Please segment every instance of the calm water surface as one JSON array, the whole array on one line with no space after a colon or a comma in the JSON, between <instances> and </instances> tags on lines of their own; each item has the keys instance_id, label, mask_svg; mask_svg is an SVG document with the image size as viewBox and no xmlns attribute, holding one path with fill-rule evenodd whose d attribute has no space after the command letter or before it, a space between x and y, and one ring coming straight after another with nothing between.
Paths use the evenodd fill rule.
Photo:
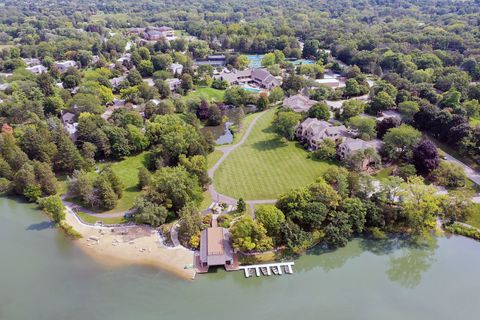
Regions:
<instances>
[{"instance_id":1,"label":"calm water surface","mask_svg":"<svg viewBox=\"0 0 480 320\"><path fill-rule=\"evenodd\" d=\"M422 248L407 247L398 240L375 242L357 239L344 248L327 253L319 249L312 251L295 261L294 274L289 276L253 278L245 279L242 272L227 273L221 270L201 277L192 282L180 280L165 273L142 267L111 269L96 264L68 241L32 206L0 197L0 320L46 319L51 320L142 319L255 319L330 319L390 319L476 319L480 309L480 243L460 237L440 238L431 246Z\"/></svg>"}]
</instances>

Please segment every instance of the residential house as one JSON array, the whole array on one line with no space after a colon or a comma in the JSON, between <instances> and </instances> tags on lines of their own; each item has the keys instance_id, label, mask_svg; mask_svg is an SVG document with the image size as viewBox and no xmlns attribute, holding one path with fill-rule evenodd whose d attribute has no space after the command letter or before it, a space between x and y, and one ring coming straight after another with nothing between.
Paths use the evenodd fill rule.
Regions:
<instances>
[{"instance_id":1,"label":"residential house","mask_svg":"<svg viewBox=\"0 0 480 320\"><path fill-rule=\"evenodd\" d=\"M199 262L198 268L202 268L207 271L210 266L219 266L223 265L227 268L234 264L234 252L230 242L231 235L227 229L220 227L211 227L201 231Z\"/></svg>"},{"instance_id":2,"label":"residential house","mask_svg":"<svg viewBox=\"0 0 480 320\"><path fill-rule=\"evenodd\" d=\"M259 69L254 69L238 70L234 69L230 72L228 69L224 69L217 78L226 81L230 85L241 85L252 84L266 89L270 89L276 86L280 86L280 81L272 75L265 69Z\"/></svg>"},{"instance_id":3,"label":"residential house","mask_svg":"<svg viewBox=\"0 0 480 320\"><path fill-rule=\"evenodd\" d=\"M128 33L131 34L135 34L140 35L144 33L145 32L145 28L141 27L134 27L136 28L132 28L128 29Z\"/></svg>"},{"instance_id":4,"label":"residential house","mask_svg":"<svg viewBox=\"0 0 480 320\"><path fill-rule=\"evenodd\" d=\"M27 67L31 67L33 66L40 65L41 63L41 61L39 59L35 58L22 58L23 62L25 63Z\"/></svg>"},{"instance_id":5,"label":"residential house","mask_svg":"<svg viewBox=\"0 0 480 320\"><path fill-rule=\"evenodd\" d=\"M181 75L183 71L183 65L182 65L178 63L172 63L170 67L171 68L169 68L173 75Z\"/></svg>"},{"instance_id":6,"label":"residential house","mask_svg":"<svg viewBox=\"0 0 480 320\"><path fill-rule=\"evenodd\" d=\"M159 40L163 38L170 38L174 37L174 30L169 27L164 26L160 27L150 27L146 28L142 36L145 40L154 41Z\"/></svg>"},{"instance_id":7,"label":"residential house","mask_svg":"<svg viewBox=\"0 0 480 320\"><path fill-rule=\"evenodd\" d=\"M321 85L326 86L332 88L336 88L340 86L340 82L338 79L334 78L324 78L322 79L316 79L315 82Z\"/></svg>"},{"instance_id":8,"label":"residential house","mask_svg":"<svg viewBox=\"0 0 480 320\"><path fill-rule=\"evenodd\" d=\"M78 123L75 122L75 114L68 112L64 112L61 116L62 123L65 130L69 135L74 142L77 138L77 129Z\"/></svg>"},{"instance_id":9,"label":"residential house","mask_svg":"<svg viewBox=\"0 0 480 320\"><path fill-rule=\"evenodd\" d=\"M62 123L65 124L73 124L75 119L75 114L74 114L70 112L66 112L61 115Z\"/></svg>"},{"instance_id":10,"label":"residential house","mask_svg":"<svg viewBox=\"0 0 480 320\"><path fill-rule=\"evenodd\" d=\"M75 68L77 67L77 63L75 61L71 60L67 60L65 61L55 62L54 64L58 69L60 72L64 72L68 70L68 69L72 67Z\"/></svg>"},{"instance_id":11,"label":"residential house","mask_svg":"<svg viewBox=\"0 0 480 320\"><path fill-rule=\"evenodd\" d=\"M338 157L342 160L344 160L354 153L361 151L368 149L376 149L377 146L373 143L365 141L361 139L346 138L342 143L338 145L337 152ZM361 165L361 167L363 170L367 169L371 161L370 159L366 158Z\"/></svg>"},{"instance_id":12,"label":"residential house","mask_svg":"<svg viewBox=\"0 0 480 320\"><path fill-rule=\"evenodd\" d=\"M118 88L122 82L124 82L126 78L126 76L121 76L110 79L109 81L114 89Z\"/></svg>"},{"instance_id":13,"label":"residential house","mask_svg":"<svg viewBox=\"0 0 480 320\"><path fill-rule=\"evenodd\" d=\"M285 98L283 102L283 106L292 110L296 112L307 112L314 104L318 103L317 101L309 99L309 98L301 94L296 95Z\"/></svg>"},{"instance_id":14,"label":"residential house","mask_svg":"<svg viewBox=\"0 0 480 320\"><path fill-rule=\"evenodd\" d=\"M131 60L131 54L129 53L124 53L121 57L116 60L118 62L122 64L124 63L124 61L130 62Z\"/></svg>"},{"instance_id":15,"label":"residential house","mask_svg":"<svg viewBox=\"0 0 480 320\"><path fill-rule=\"evenodd\" d=\"M35 65L30 67L27 67L26 70L30 72L38 75L48 71L48 69L44 66L40 64L39 65Z\"/></svg>"},{"instance_id":16,"label":"residential house","mask_svg":"<svg viewBox=\"0 0 480 320\"><path fill-rule=\"evenodd\" d=\"M297 139L301 141L306 142L310 150L317 150L321 143L327 138L339 143L349 136L348 129L343 125L335 126L328 122L314 118L308 118L296 127L295 134Z\"/></svg>"},{"instance_id":17,"label":"residential house","mask_svg":"<svg viewBox=\"0 0 480 320\"><path fill-rule=\"evenodd\" d=\"M177 90L181 85L181 80L180 80L176 78L170 78L172 79L167 79L165 80L169 86L169 87L172 92Z\"/></svg>"}]
</instances>

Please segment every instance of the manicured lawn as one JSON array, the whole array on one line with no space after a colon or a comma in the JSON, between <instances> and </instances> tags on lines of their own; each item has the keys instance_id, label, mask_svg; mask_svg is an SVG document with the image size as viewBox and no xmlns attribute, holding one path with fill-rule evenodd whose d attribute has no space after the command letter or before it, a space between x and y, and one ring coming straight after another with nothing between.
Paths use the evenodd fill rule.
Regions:
<instances>
[{"instance_id":1,"label":"manicured lawn","mask_svg":"<svg viewBox=\"0 0 480 320\"><path fill-rule=\"evenodd\" d=\"M247 115L246 115L242 122L242 125L239 129L238 126L234 127L230 127L234 130L234 138L232 144L235 144L239 142L242 138L245 132L248 128L253 120L258 114L259 113L251 113Z\"/></svg>"},{"instance_id":2,"label":"manicured lawn","mask_svg":"<svg viewBox=\"0 0 480 320\"><path fill-rule=\"evenodd\" d=\"M209 192L207 191L203 192L203 194L204 199L198 208L202 211L208 209L212 202L213 201L211 196Z\"/></svg>"},{"instance_id":3,"label":"manicured lawn","mask_svg":"<svg viewBox=\"0 0 480 320\"><path fill-rule=\"evenodd\" d=\"M207 164L208 168L210 168L222 157L223 153L223 152L219 150L215 150L207 156Z\"/></svg>"},{"instance_id":4,"label":"manicured lawn","mask_svg":"<svg viewBox=\"0 0 480 320\"><path fill-rule=\"evenodd\" d=\"M117 206L113 209L106 212L116 212L127 211L132 207L136 197L141 193L137 186L138 184L138 170L142 167L146 157L147 153L141 153L141 154L134 156L126 158L120 162L110 163L114 171L118 176L124 186L123 196L118 202ZM100 168L105 166L109 163L103 163L105 164L100 164Z\"/></svg>"},{"instance_id":5,"label":"manicured lawn","mask_svg":"<svg viewBox=\"0 0 480 320\"><path fill-rule=\"evenodd\" d=\"M222 102L224 97L224 90L220 90L208 87L197 87L195 91L192 91L188 93L185 97L185 99L203 98L211 102Z\"/></svg>"},{"instance_id":6,"label":"manicured lawn","mask_svg":"<svg viewBox=\"0 0 480 320\"><path fill-rule=\"evenodd\" d=\"M133 206L136 197L140 195L140 191L137 186L138 184L138 172L140 167L143 166L147 153L145 152L138 155L125 158L124 160L117 162L110 162L98 163L97 166L101 169L108 165L111 165L113 170L119 178L124 186L122 198L118 200L117 206L113 209L102 213L126 212ZM94 180L98 173L91 171L93 172L89 172L89 176ZM73 198L66 199L77 204L77 199ZM66 181L62 181L62 189L66 189Z\"/></svg>"},{"instance_id":7,"label":"manicured lawn","mask_svg":"<svg viewBox=\"0 0 480 320\"><path fill-rule=\"evenodd\" d=\"M466 223L478 228L480 228L480 204L476 204L476 209L477 209L473 215L467 219Z\"/></svg>"},{"instance_id":8,"label":"manicured lawn","mask_svg":"<svg viewBox=\"0 0 480 320\"><path fill-rule=\"evenodd\" d=\"M276 110L272 109L260 117L251 134L245 143L230 154L228 158L221 164L214 177L214 183L218 192L237 198L242 197L248 200L259 199L276 199L281 194L293 188L303 187L312 182L332 166L326 162L313 160L308 158L308 152L294 142L282 143L279 137L272 131L271 124Z\"/></svg>"},{"instance_id":9,"label":"manicured lawn","mask_svg":"<svg viewBox=\"0 0 480 320\"><path fill-rule=\"evenodd\" d=\"M118 224L127 222L123 217L103 218L99 218L88 215L82 212L77 212L77 214L81 219L82 221L86 223L93 224L99 221L103 222L105 224Z\"/></svg>"}]
</instances>

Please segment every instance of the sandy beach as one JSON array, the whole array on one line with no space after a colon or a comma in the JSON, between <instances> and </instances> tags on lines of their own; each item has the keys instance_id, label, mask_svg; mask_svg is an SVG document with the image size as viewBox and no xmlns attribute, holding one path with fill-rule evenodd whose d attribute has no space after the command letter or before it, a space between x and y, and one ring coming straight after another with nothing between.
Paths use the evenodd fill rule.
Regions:
<instances>
[{"instance_id":1,"label":"sandy beach","mask_svg":"<svg viewBox=\"0 0 480 320\"><path fill-rule=\"evenodd\" d=\"M185 265L193 264L194 258L193 252L181 246L173 248L163 246L160 242L159 236L151 228L140 226L110 228L112 227L90 226L82 223L71 210L67 207L66 222L84 237L74 241L83 251L99 263L112 267L118 267L135 264L149 266L170 272L183 279L192 279L195 275L195 269L185 269Z\"/></svg>"}]
</instances>

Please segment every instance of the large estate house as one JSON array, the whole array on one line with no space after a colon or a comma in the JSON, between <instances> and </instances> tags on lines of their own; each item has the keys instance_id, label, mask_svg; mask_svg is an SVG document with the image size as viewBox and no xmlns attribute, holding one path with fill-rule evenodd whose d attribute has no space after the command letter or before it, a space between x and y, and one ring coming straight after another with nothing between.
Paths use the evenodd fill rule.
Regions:
<instances>
[{"instance_id":1,"label":"large estate house","mask_svg":"<svg viewBox=\"0 0 480 320\"><path fill-rule=\"evenodd\" d=\"M313 105L317 103L317 101L309 99L309 98L301 94L299 94L292 96L288 97L283 100L283 106L292 110L296 112L307 112Z\"/></svg>"},{"instance_id":2,"label":"large estate house","mask_svg":"<svg viewBox=\"0 0 480 320\"><path fill-rule=\"evenodd\" d=\"M130 28L129 31L130 34L136 34L140 36L144 39L146 40L153 41L159 40L163 38L170 38L174 37L174 29L171 28L166 26L157 27L153 26L148 26L150 27L142 28Z\"/></svg>"},{"instance_id":3,"label":"large estate house","mask_svg":"<svg viewBox=\"0 0 480 320\"><path fill-rule=\"evenodd\" d=\"M247 69L242 71L234 69L231 71L223 70L218 77L221 80L227 81L229 85L237 85L254 84L262 88L269 89L280 85L280 81L272 75L265 69L257 68L259 69Z\"/></svg>"},{"instance_id":4,"label":"large estate house","mask_svg":"<svg viewBox=\"0 0 480 320\"><path fill-rule=\"evenodd\" d=\"M308 118L298 125L295 131L295 134L298 140L306 142L310 150L317 150L321 142L328 138L338 143L342 141L349 136L348 130L344 125L336 126L332 125L331 123L313 118Z\"/></svg>"}]
</instances>

